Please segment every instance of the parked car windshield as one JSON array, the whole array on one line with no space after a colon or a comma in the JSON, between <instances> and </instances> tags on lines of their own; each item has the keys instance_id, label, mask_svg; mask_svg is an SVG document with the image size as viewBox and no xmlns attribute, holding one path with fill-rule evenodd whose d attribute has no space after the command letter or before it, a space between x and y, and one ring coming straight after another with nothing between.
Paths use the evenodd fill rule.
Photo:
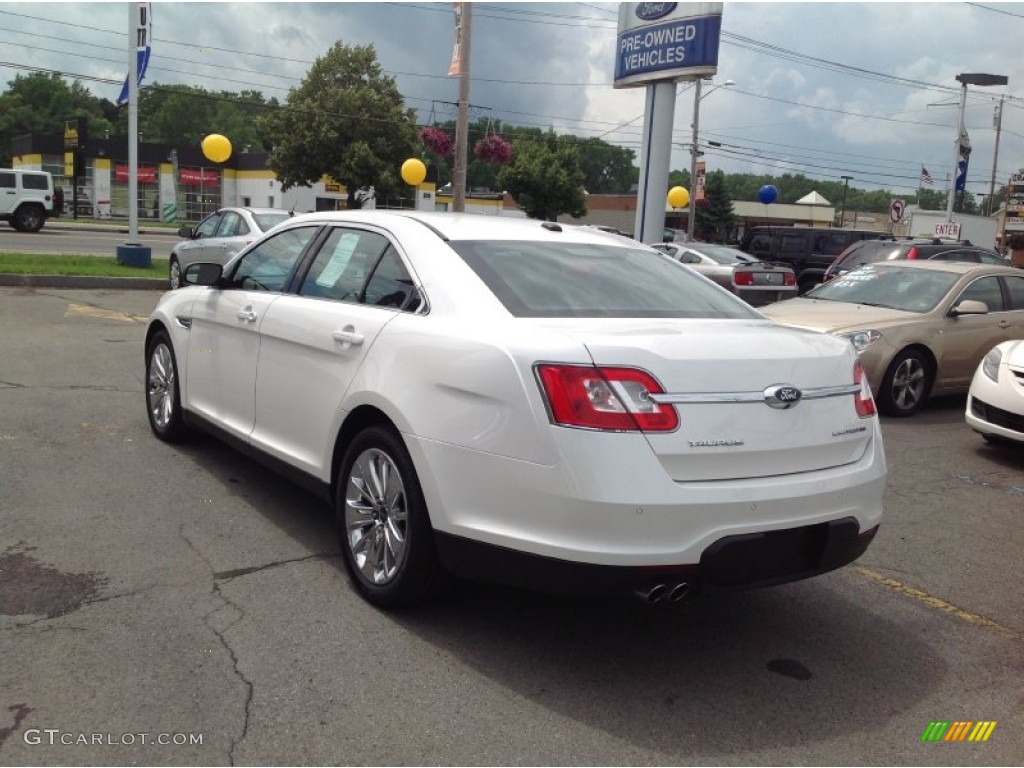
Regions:
<instances>
[{"instance_id":1,"label":"parked car windshield","mask_svg":"<svg viewBox=\"0 0 1024 768\"><path fill-rule=\"evenodd\" d=\"M661 317L761 319L759 314L706 279L691 272L666 255L652 251L592 244L519 241L454 241L449 244L513 315L519 317Z\"/></svg>"},{"instance_id":2,"label":"parked car windshield","mask_svg":"<svg viewBox=\"0 0 1024 768\"><path fill-rule=\"evenodd\" d=\"M272 213L253 213L253 218L264 233L278 224L290 218L288 212Z\"/></svg>"},{"instance_id":3,"label":"parked car windshield","mask_svg":"<svg viewBox=\"0 0 1024 768\"><path fill-rule=\"evenodd\" d=\"M932 311L961 276L957 273L907 268L879 268L873 265L865 265L819 286L806 294L805 298L870 305L920 313Z\"/></svg>"},{"instance_id":4,"label":"parked car windshield","mask_svg":"<svg viewBox=\"0 0 1024 768\"><path fill-rule=\"evenodd\" d=\"M750 263L757 263L759 259L736 249L725 246L715 245L702 245L693 247L693 250L721 264Z\"/></svg>"}]
</instances>

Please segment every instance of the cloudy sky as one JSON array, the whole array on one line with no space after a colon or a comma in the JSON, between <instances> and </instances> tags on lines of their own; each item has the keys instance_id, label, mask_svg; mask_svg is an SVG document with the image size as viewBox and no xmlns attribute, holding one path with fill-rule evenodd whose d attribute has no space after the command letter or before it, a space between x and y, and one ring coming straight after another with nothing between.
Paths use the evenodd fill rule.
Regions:
<instances>
[{"instance_id":1,"label":"cloudy sky","mask_svg":"<svg viewBox=\"0 0 1024 768\"><path fill-rule=\"evenodd\" d=\"M933 175L936 189L944 188L952 162L959 92L957 73L991 73L1009 76L1009 86L969 89L965 121L973 146L967 190L987 194L996 146L995 107L1005 95L995 183L1000 184L1024 165L1024 3L725 3L717 83L735 82L706 93L701 103L701 138L722 143L705 149L709 170L781 174L786 171L834 181L847 174L855 187L906 193L918 188L922 165ZM148 82L183 83L224 90L256 89L283 100L315 59L336 42L374 46L383 69L396 77L401 92L423 121L453 119L458 83L446 75L452 54L454 16L451 3L356 2L334 3L204 3L158 2L154 4L154 47ZM612 89L618 3L477 3L473 5L471 105L473 115L603 139L639 152L645 89ZM123 79L126 70L128 13L125 3L0 3L0 79L5 83L30 68L56 70L81 79L95 94L114 100L120 87L102 81ZM672 168L688 168L693 86L681 83L677 101Z\"/></svg>"}]
</instances>

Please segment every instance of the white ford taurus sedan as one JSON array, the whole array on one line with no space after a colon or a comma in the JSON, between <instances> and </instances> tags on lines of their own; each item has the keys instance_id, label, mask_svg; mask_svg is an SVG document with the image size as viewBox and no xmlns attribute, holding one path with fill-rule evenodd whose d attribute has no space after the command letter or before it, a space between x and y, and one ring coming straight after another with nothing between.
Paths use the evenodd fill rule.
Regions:
<instances>
[{"instance_id":1,"label":"white ford taurus sedan","mask_svg":"<svg viewBox=\"0 0 1024 768\"><path fill-rule=\"evenodd\" d=\"M819 574L849 563L864 552L880 525L886 466L874 401L852 344L832 336L777 325L728 292L653 249L596 230L531 220L407 211L358 211L297 216L222 265L194 264L185 273L186 288L164 295L150 318L146 339L147 412L155 436L173 442L196 428L211 432L320 492L335 506L344 561L357 591L377 606L412 603L436 591L450 575L559 591L633 591L650 601L680 599L697 586L730 587L774 584Z\"/></svg>"}]
</instances>

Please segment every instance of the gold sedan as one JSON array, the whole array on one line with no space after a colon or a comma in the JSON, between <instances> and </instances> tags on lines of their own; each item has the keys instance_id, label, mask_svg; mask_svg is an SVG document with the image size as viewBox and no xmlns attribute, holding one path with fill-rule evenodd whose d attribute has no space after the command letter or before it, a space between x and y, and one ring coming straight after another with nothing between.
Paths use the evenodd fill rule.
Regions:
<instances>
[{"instance_id":1,"label":"gold sedan","mask_svg":"<svg viewBox=\"0 0 1024 768\"><path fill-rule=\"evenodd\" d=\"M932 395L966 392L981 360L992 347L1003 341L1024 338L1024 271L1011 267L929 261L890 261L868 264L820 286L803 296L764 307L760 311L781 324L830 333L848 338L857 350L882 412L896 416L910 416Z\"/></svg>"}]
</instances>

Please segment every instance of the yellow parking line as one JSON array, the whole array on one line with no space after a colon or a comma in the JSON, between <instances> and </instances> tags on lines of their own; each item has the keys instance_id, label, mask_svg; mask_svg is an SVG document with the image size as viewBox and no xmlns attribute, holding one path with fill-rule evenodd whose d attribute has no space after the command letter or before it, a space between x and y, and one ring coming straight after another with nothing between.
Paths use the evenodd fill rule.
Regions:
<instances>
[{"instance_id":1,"label":"yellow parking line","mask_svg":"<svg viewBox=\"0 0 1024 768\"><path fill-rule=\"evenodd\" d=\"M862 566L854 566L853 570L866 578L894 591L909 597L927 606L953 615L961 620L971 624L1009 637L1019 641L1024 641L1024 636L985 617L965 610L916 588L910 587L895 579L887 577L882 574Z\"/></svg>"},{"instance_id":2,"label":"yellow parking line","mask_svg":"<svg viewBox=\"0 0 1024 768\"><path fill-rule=\"evenodd\" d=\"M69 303L64 317L86 317L135 323L145 322L148 318L146 316L134 315L129 313L95 307L88 305L73 303Z\"/></svg>"}]
</instances>

